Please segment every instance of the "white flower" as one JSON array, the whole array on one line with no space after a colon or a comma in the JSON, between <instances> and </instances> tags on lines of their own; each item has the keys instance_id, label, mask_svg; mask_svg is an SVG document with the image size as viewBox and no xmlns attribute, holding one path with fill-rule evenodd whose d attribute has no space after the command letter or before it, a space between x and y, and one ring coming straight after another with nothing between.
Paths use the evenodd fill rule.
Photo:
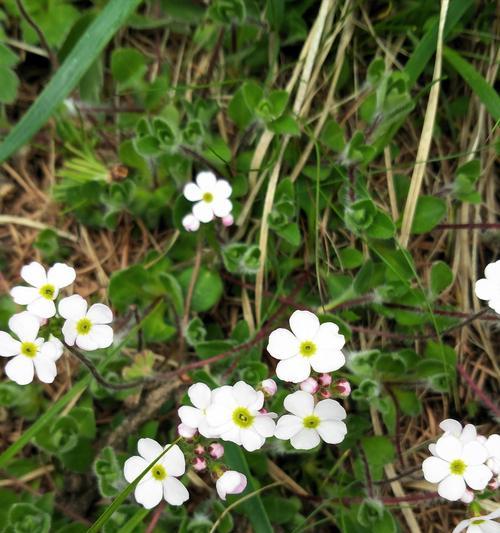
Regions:
<instances>
[{"instance_id":1,"label":"white flower","mask_svg":"<svg viewBox=\"0 0 500 533\"><path fill-rule=\"evenodd\" d=\"M194 437L197 432L197 429L195 428L190 427L185 424L182 423L178 425L177 430L179 435L186 439L190 439Z\"/></svg>"},{"instance_id":2,"label":"white flower","mask_svg":"<svg viewBox=\"0 0 500 533\"><path fill-rule=\"evenodd\" d=\"M208 438L217 436L217 433L208 425L206 409L211 405L212 399L212 392L206 384L202 383L197 383L190 386L188 390L188 395L193 406L181 406L178 411L178 415L184 425L199 431L201 435Z\"/></svg>"},{"instance_id":3,"label":"white flower","mask_svg":"<svg viewBox=\"0 0 500 533\"><path fill-rule=\"evenodd\" d=\"M488 455L486 448L476 440L464 444L461 440L451 434L447 433L436 442L435 455L424 460L422 466L425 479L432 483L438 483L438 492L440 496L451 501L455 501L461 498L466 490L466 483L473 490L483 490L492 476L491 470L484 464Z\"/></svg>"},{"instance_id":4,"label":"white flower","mask_svg":"<svg viewBox=\"0 0 500 533\"><path fill-rule=\"evenodd\" d=\"M440 429L444 432L445 435L448 434L455 436L457 438L464 444L471 442L478 439L477 431L474 425L468 424L463 427L461 423L456 420L452 419L446 419L439 424ZM436 456L435 449L436 443L431 443L428 447L432 454Z\"/></svg>"},{"instance_id":5,"label":"white flower","mask_svg":"<svg viewBox=\"0 0 500 533\"><path fill-rule=\"evenodd\" d=\"M329 322L320 325L318 318L312 313L308 311L294 311L289 321L292 332L284 328L280 328L272 332L269 338L267 349L272 356L280 360L276 369L276 374L281 380L296 383L302 382L308 378L312 369L321 373L327 373L338 369L345 364L345 358L341 350L345 342L344 336L339 333L339 329L336 324Z\"/></svg>"},{"instance_id":6,"label":"white flower","mask_svg":"<svg viewBox=\"0 0 500 533\"><path fill-rule=\"evenodd\" d=\"M58 307L59 313L66 320L63 326L62 330L66 344L72 346L75 344L81 349L89 351L109 347L113 342L113 330L109 325L113 319L113 314L109 307L100 303L94 304L87 310L87 303L80 295L73 295L61 300Z\"/></svg>"},{"instance_id":7,"label":"white flower","mask_svg":"<svg viewBox=\"0 0 500 533\"><path fill-rule=\"evenodd\" d=\"M222 475L216 482L216 489L219 496L222 500L226 500L226 495L231 494L239 494L245 490L247 483L247 479L245 475L240 473L236 471L225 471Z\"/></svg>"},{"instance_id":8,"label":"white flower","mask_svg":"<svg viewBox=\"0 0 500 533\"><path fill-rule=\"evenodd\" d=\"M233 386L224 386L212 391L212 403L207 409L207 420L210 426L214 427L217 432L223 440L230 441L242 446L248 451L253 451L262 447L267 437L274 436L275 423L272 419L272 414L263 414L258 411L263 408L264 396L263 391L257 391L243 381L239 381Z\"/></svg>"},{"instance_id":9,"label":"white flower","mask_svg":"<svg viewBox=\"0 0 500 533\"><path fill-rule=\"evenodd\" d=\"M215 216L220 217L225 217L230 214L232 208L232 204L229 198L232 192L230 184L225 180L218 180L213 172L205 171L199 173L196 177L196 183L189 183L185 185L183 193L186 199L196 203L193 207L193 215L201 222L210 222Z\"/></svg>"},{"instance_id":10,"label":"white flower","mask_svg":"<svg viewBox=\"0 0 500 533\"><path fill-rule=\"evenodd\" d=\"M200 221L191 213L187 215L182 219L182 224L185 230L191 232L195 232L199 229L200 225Z\"/></svg>"},{"instance_id":11,"label":"white flower","mask_svg":"<svg viewBox=\"0 0 500 533\"><path fill-rule=\"evenodd\" d=\"M40 381L47 383L52 383L57 375L57 370L55 362L62 354L62 350L56 342L52 341L45 342L43 338L37 337L40 326L38 318L26 311L12 316L9 321L9 328L18 337L18 341L6 332L0 331L0 356L7 357L13 357L4 368L8 377L20 385L25 385L32 382L35 372Z\"/></svg>"},{"instance_id":12,"label":"white flower","mask_svg":"<svg viewBox=\"0 0 500 533\"><path fill-rule=\"evenodd\" d=\"M32 287L21 286L17 286L12 289L10 293L16 303L22 305L27 305L27 310L32 313L42 318L49 318L54 316L56 312L54 301L57 297L60 289L69 286L74 282L76 275L75 269L63 263L56 263L46 272L44 267L39 262L33 262L21 268L21 277Z\"/></svg>"},{"instance_id":13,"label":"white flower","mask_svg":"<svg viewBox=\"0 0 500 533\"><path fill-rule=\"evenodd\" d=\"M314 405L314 397L310 394L301 390L289 395L284 399L284 407L292 414L283 416L278 420L275 435L279 439L290 440L291 445L297 449L311 449L318 445L321 439L330 444L340 443L344 438L347 432L346 424L342 421L346 416L345 410L337 401L329 399L323 400Z\"/></svg>"},{"instance_id":14,"label":"white flower","mask_svg":"<svg viewBox=\"0 0 500 533\"><path fill-rule=\"evenodd\" d=\"M493 519L500 517L500 509L498 509L493 512L484 516L477 516L470 519L464 520L456 526L452 533L459 533L463 531L467 528L466 533L500 533L500 524Z\"/></svg>"},{"instance_id":15,"label":"white flower","mask_svg":"<svg viewBox=\"0 0 500 533\"><path fill-rule=\"evenodd\" d=\"M170 448L149 470L147 474L140 480L135 489L135 499L147 509L154 508L164 498L169 504L177 506L183 503L189 499L189 494L186 488L177 478L185 474L185 458L180 448L176 445L171 446L167 444L163 449L155 440L148 438L141 438L138 442L138 449L139 455L128 458L124 465L124 477L131 484L165 449Z\"/></svg>"},{"instance_id":16,"label":"white flower","mask_svg":"<svg viewBox=\"0 0 500 533\"><path fill-rule=\"evenodd\" d=\"M495 475L500 475L500 435L494 434L489 436L484 445L488 452L488 458L486 463L488 467L492 470Z\"/></svg>"},{"instance_id":17,"label":"white flower","mask_svg":"<svg viewBox=\"0 0 500 533\"><path fill-rule=\"evenodd\" d=\"M488 264L485 269L485 278L476 281L475 286L475 294L479 299L488 301L488 304L495 312L500 314L500 259L495 262Z\"/></svg>"}]
</instances>

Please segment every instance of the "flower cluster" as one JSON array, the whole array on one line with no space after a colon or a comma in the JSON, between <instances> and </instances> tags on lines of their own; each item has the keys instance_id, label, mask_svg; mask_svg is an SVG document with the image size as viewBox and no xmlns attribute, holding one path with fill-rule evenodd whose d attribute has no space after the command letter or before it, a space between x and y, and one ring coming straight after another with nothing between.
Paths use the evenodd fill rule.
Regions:
<instances>
[{"instance_id":1,"label":"flower cluster","mask_svg":"<svg viewBox=\"0 0 500 533\"><path fill-rule=\"evenodd\" d=\"M83 350L93 350L109 347L113 341L113 331L110 325L113 319L112 311L104 304L95 304L88 308L86 301L77 294L61 299L56 307L56 302L61 290L71 286L77 277L74 268L62 263L56 263L47 271L39 262L32 262L21 269L20 276L28 285L14 287L10 293L15 303L26 306L26 310L12 316L9 321L9 328L12 334L0 330L0 356L11 358L4 368L8 377L20 385L32 383L35 373L43 383L52 383L57 375L56 362L63 353L63 344L53 333L56 329L49 323L50 319L65 319L62 328L62 335L66 344L70 346L76 345Z\"/></svg>"},{"instance_id":2,"label":"flower cluster","mask_svg":"<svg viewBox=\"0 0 500 533\"><path fill-rule=\"evenodd\" d=\"M339 397L346 397L350 388L346 380L334 381L329 373L338 369L346 362L341 350L344 344L344 338L334 323L319 324L319 320L313 313L306 311L296 311L290 318L291 332L280 328L270 334L268 346L269 353L280 360L277 370L277 377L292 384L300 383L299 390L289 393L284 400L285 415L280 416L266 409L265 402L273 397L279 388L275 380L270 378L263 381L257 389L243 381L210 389L205 383L198 382L189 387L188 394L191 405L182 405L178 411L180 422L177 433L186 440L186 447L193 446L185 452L192 456L192 468L199 473L208 471L215 482L218 495L224 500L227 494L240 494L248 483L244 474L229 469L220 461L224 454L224 447L218 440L235 443L250 452L263 448L267 438L275 437L282 440L289 440L292 447L301 450L311 450L323 441L330 444L339 444L348 432L345 424L346 412L339 402L329 397L335 394ZM164 481L164 471L168 471L168 466L161 462L150 464L148 474L142 478L136 488L136 500L145 506L157 504L161 499L161 486L153 488L153 482ZM144 446L139 440L139 452L141 456L129 459L125 465L125 476L128 481L134 481L146 467L148 459L141 450ZM303 386L304 380L314 380L318 385L315 390L306 391ZM167 488L163 484L163 494L166 501L175 505ZM321 372L316 381L311 375L312 371ZM158 444L155 450L158 456L161 450ZM128 463L138 466L132 470ZM322 399L316 401L316 394Z\"/></svg>"},{"instance_id":3,"label":"flower cluster","mask_svg":"<svg viewBox=\"0 0 500 533\"><path fill-rule=\"evenodd\" d=\"M470 503L474 498L473 490L482 491L490 484L493 489L498 487L500 479L500 435L494 434L487 438L477 434L477 429L471 424L467 424L464 428L457 420L447 419L441 423L440 427L444 433L437 441L429 446L432 456L424 460L422 466L425 479L430 482L438 484L438 492L440 496L451 501L455 501L460 499L466 503Z\"/></svg>"},{"instance_id":4,"label":"flower cluster","mask_svg":"<svg viewBox=\"0 0 500 533\"><path fill-rule=\"evenodd\" d=\"M185 185L183 192L184 196L188 201L195 202L192 208L192 212L184 217L182 221L183 226L187 231L194 232L198 230L201 223L207 223L211 221L216 217L220 217L225 226L229 226L233 224L232 209L232 203L229 199L232 192L231 186L226 180L218 179L214 173L209 171L202 171L196 177L196 183L189 183Z\"/></svg>"}]
</instances>

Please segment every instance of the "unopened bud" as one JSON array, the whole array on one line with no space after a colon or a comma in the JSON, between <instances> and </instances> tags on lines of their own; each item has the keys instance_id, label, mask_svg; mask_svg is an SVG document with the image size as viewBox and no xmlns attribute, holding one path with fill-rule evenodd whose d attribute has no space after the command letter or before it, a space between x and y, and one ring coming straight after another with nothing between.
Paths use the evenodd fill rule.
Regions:
<instances>
[{"instance_id":1,"label":"unopened bud","mask_svg":"<svg viewBox=\"0 0 500 533\"><path fill-rule=\"evenodd\" d=\"M318 379L319 384L326 387L330 385L332 382L332 376L329 374L321 374Z\"/></svg>"},{"instance_id":2,"label":"unopened bud","mask_svg":"<svg viewBox=\"0 0 500 533\"><path fill-rule=\"evenodd\" d=\"M222 222L225 227L229 227L233 225L234 221L234 217L230 214L222 218Z\"/></svg>"},{"instance_id":3,"label":"unopened bud","mask_svg":"<svg viewBox=\"0 0 500 533\"><path fill-rule=\"evenodd\" d=\"M177 430L179 435L184 438L189 439L193 438L196 433L197 433L197 429L196 428L192 428L183 423L182 423L178 425Z\"/></svg>"},{"instance_id":4,"label":"unopened bud","mask_svg":"<svg viewBox=\"0 0 500 533\"><path fill-rule=\"evenodd\" d=\"M277 389L277 385L275 381L271 379L266 379L262 381L261 386L262 391L268 396L272 396L276 393Z\"/></svg>"},{"instance_id":5,"label":"unopened bud","mask_svg":"<svg viewBox=\"0 0 500 533\"><path fill-rule=\"evenodd\" d=\"M300 383L300 389L305 392L312 394L314 394L318 391L319 387L318 383L314 378L310 377Z\"/></svg>"},{"instance_id":6,"label":"unopened bud","mask_svg":"<svg viewBox=\"0 0 500 533\"><path fill-rule=\"evenodd\" d=\"M214 459L220 459L224 454L224 447L222 444L218 443L211 443L208 449L210 456Z\"/></svg>"},{"instance_id":7,"label":"unopened bud","mask_svg":"<svg viewBox=\"0 0 500 533\"><path fill-rule=\"evenodd\" d=\"M350 395L351 391L351 387L349 382L348 381L344 379L339 379L334 385L334 390L337 396L341 397L342 398L346 398Z\"/></svg>"},{"instance_id":8,"label":"unopened bud","mask_svg":"<svg viewBox=\"0 0 500 533\"><path fill-rule=\"evenodd\" d=\"M207 463L205 459L202 457L195 457L193 460L192 465L194 470L198 472L204 471L207 467Z\"/></svg>"}]
</instances>

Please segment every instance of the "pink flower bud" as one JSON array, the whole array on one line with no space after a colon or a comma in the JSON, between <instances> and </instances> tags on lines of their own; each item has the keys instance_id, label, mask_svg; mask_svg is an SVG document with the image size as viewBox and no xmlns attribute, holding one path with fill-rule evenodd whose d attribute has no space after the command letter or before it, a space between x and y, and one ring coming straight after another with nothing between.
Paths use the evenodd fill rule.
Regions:
<instances>
[{"instance_id":1,"label":"pink flower bud","mask_svg":"<svg viewBox=\"0 0 500 533\"><path fill-rule=\"evenodd\" d=\"M499 487L500 489L500 476L496 476L491 479L488 484L488 488L493 491L496 491Z\"/></svg>"},{"instance_id":2,"label":"pink flower bud","mask_svg":"<svg viewBox=\"0 0 500 533\"><path fill-rule=\"evenodd\" d=\"M272 379L266 379L264 380L263 380L260 387L265 394L270 397L274 395L275 394L277 390L277 386L276 382Z\"/></svg>"},{"instance_id":3,"label":"pink flower bud","mask_svg":"<svg viewBox=\"0 0 500 533\"><path fill-rule=\"evenodd\" d=\"M206 454L205 453L206 451L204 447L200 444L198 444L194 449L195 454L200 455Z\"/></svg>"},{"instance_id":4,"label":"pink flower bud","mask_svg":"<svg viewBox=\"0 0 500 533\"><path fill-rule=\"evenodd\" d=\"M349 382L348 381L344 379L340 379L335 383L334 387L336 394L342 398L346 398L350 395L351 391L351 387Z\"/></svg>"},{"instance_id":5,"label":"pink flower bud","mask_svg":"<svg viewBox=\"0 0 500 533\"><path fill-rule=\"evenodd\" d=\"M187 214L182 220L182 224L185 230L190 232L194 232L198 230L200 226L200 221L192 214Z\"/></svg>"},{"instance_id":6,"label":"pink flower bud","mask_svg":"<svg viewBox=\"0 0 500 533\"><path fill-rule=\"evenodd\" d=\"M207 463L205 459L201 457L195 457L192 462L193 468L195 471L199 472L204 471L207 467Z\"/></svg>"},{"instance_id":7,"label":"pink flower bud","mask_svg":"<svg viewBox=\"0 0 500 533\"><path fill-rule=\"evenodd\" d=\"M327 399L331 397L332 396L331 392L327 389L322 389L320 392L321 397Z\"/></svg>"},{"instance_id":8,"label":"pink flower bud","mask_svg":"<svg viewBox=\"0 0 500 533\"><path fill-rule=\"evenodd\" d=\"M192 439L197 432L197 428L192 428L183 423L182 423L178 425L177 430L179 435L187 439Z\"/></svg>"},{"instance_id":9,"label":"pink flower bud","mask_svg":"<svg viewBox=\"0 0 500 533\"><path fill-rule=\"evenodd\" d=\"M332 376L329 374L321 374L318 379L319 384L326 387L330 385L332 381Z\"/></svg>"},{"instance_id":10,"label":"pink flower bud","mask_svg":"<svg viewBox=\"0 0 500 533\"><path fill-rule=\"evenodd\" d=\"M219 496L222 500L226 500L226 496L229 494L239 494L245 490L247 484L247 480L246 476L236 471L231 471L231 470L223 473L221 477L217 480L216 485L216 489Z\"/></svg>"},{"instance_id":11,"label":"pink flower bud","mask_svg":"<svg viewBox=\"0 0 500 533\"><path fill-rule=\"evenodd\" d=\"M318 390L319 386L317 381L314 378L310 377L304 381L300 383L300 389L303 391L311 394L315 394Z\"/></svg>"},{"instance_id":12,"label":"pink flower bud","mask_svg":"<svg viewBox=\"0 0 500 533\"><path fill-rule=\"evenodd\" d=\"M233 225L234 221L234 216L233 218L232 214L230 214L222 218L222 222L225 227L229 227Z\"/></svg>"},{"instance_id":13,"label":"pink flower bud","mask_svg":"<svg viewBox=\"0 0 500 533\"><path fill-rule=\"evenodd\" d=\"M466 489L466 490L460 499L463 503L467 504L471 503L474 499L474 493L470 490Z\"/></svg>"},{"instance_id":14,"label":"pink flower bud","mask_svg":"<svg viewBox=\"0 0 500 533\"><path fill-rule=\"evenodd\" d=\"M260 413L264 415L268 414L269 412L266 408L262 408L259 410L259 414Z\"/></svg>"},{"instance_id":15,"label":"pink flower bud","mask_svg":"<svg viewBox=\"0 0 500 533\"><path fill-rule=\"evenodd\" d=\"M220 459L224 454L224 447L222 444L218 443L211 443L208 449L210 456L214 459Z\"/></svg>"}]
</instances>

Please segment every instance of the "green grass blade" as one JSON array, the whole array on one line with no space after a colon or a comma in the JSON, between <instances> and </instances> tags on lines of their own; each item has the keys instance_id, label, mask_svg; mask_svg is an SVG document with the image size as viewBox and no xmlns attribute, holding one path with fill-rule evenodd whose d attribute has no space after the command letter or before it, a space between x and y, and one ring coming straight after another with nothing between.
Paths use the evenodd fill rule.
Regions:
<instances>
[{"instance_id":1,"label":"green grass blade","mask_svg":"<svg viewBox=\"0 0 500 533\"><path fill-rule=\"evenodd\" d=\"M151 511L148 509L140 508L136 512L125 525L121 527L118 533L134 533L136 530L136 526L138 526Z\"/></svg>"},{"instance_id":2,"label":"green grass blade","mask_svg":"<svg viewBox=\"0 0 500 533\"><path fill-rule=\"evenodd\" d=\"M443 56L446 61L465 81L471 88L484 105L495 121L500 120L500 96L493 88L473 66L456 52L448 47L444 47Z\"/></svg>"},{"instance_id":3,"label":"green grass blade","mask_svg":"<svg viewBox=\"0 0 500 533\"><path fill-rule=\"evenodd\" d=\"M0 146L0 162L4 161L25 144L46 122L54 111L76 86L82 77L117 31L143 0L110 0L99 15L90 26L71 51L64 62L27 112L7 136Z\"/></svg>"},{"instance_id":4,"label":"green grass blade","mask_svg":"<svg viewBox=\"0 0 500 533\"><path fill-rule=\"evenodd\" d=\"M272 533L274 531L259 494L255 494L252 498L245 502L240 506L245 512L251 522L254 533ZM242 449L233 443L228 442L224 444L225 452L224 457L227 465L236 470L244 474L248 479L247 487L243 493L244 494L250 493L256 491L259 487L255 485Z\"/></svg>"}]
</instances>

